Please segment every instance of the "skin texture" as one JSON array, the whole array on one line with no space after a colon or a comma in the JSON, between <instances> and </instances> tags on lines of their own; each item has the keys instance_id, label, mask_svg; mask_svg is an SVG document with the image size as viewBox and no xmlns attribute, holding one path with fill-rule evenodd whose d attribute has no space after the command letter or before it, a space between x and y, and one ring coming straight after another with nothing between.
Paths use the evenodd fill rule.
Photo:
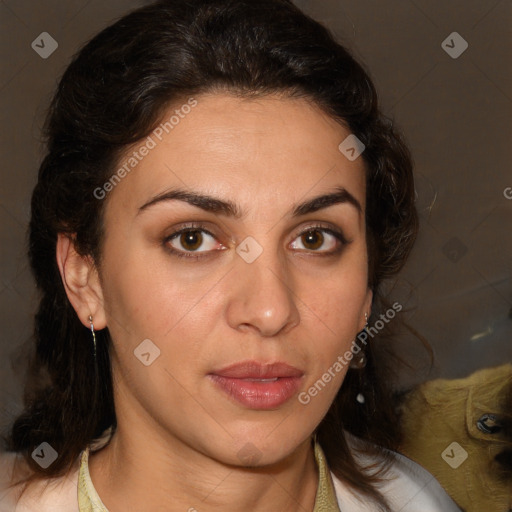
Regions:
<instances>
[{"instance_id":1,"label":"skin texture","mask_svg":"<svg viewBox=\"0 0 512 512\"><path fill-rule=\"evenodd\" d=\"M311 435L327 411L346 373L346 366L305 406L296 397L271 410L253 410L235 401L213 383L208 373L241 361L284 362L303 371L299 392L306 391L344 354L370 314L372 294L367 285L367 249L365 235L365 172L362 157L350 162L337 147L351 133L305 99L292 99L277 95L245 100L223 92L195 97L197 105L172 129L103 200L107 201L104 220L105 236L101 266L97 269L89 258L79 257L69 239L59 236L57 258L69 299L86 327L92 314L96 331L108 326L113 340L112 362L118 429L109 446L90 456L91 479L110 512L123 510L214 511L312 510L318 480L311 444ZM176 188L236 203L240 217L209 212L180 200L162 201L138 210L158 195ZM201 222L214 236L204 235L199 258L178 258L168 247L185 252L179 236L171 241L165 239L188 223ZM361 213L347 201L294 217L293 207L317 196L335 192L342 186L361 204ZM133 352L144 339L151 339L161 354L150 366L144 366ZM247 263L234 249L250 235L264 251L253 263ZM340 244L331 234L310 229L316 225L342 231L349 244ZM254 453L254 467L246 467L238 451ZM300 235L309 227L314 239Z\"/></svg>"}]
</instances>

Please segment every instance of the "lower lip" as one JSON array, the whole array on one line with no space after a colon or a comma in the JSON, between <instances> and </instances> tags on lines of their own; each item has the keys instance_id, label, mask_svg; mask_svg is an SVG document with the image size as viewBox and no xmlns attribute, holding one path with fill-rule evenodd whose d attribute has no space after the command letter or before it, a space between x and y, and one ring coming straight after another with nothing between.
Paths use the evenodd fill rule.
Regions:
<instances>
[{"instance_id":1,"label":"lower lip","mask_svg":"<svg viewBox=\"0 0 512 512\"><path fill-rule=\"evenodd\" d=\"M210 375L211 379L225 392L231 397L239 403L251 409L262 410L275 409L287 402L292 397L298 392L301 382L301 377L283 377L273 381L257 381L234 378L223 377L218 375Z\"/></svg>"}]
</instances>

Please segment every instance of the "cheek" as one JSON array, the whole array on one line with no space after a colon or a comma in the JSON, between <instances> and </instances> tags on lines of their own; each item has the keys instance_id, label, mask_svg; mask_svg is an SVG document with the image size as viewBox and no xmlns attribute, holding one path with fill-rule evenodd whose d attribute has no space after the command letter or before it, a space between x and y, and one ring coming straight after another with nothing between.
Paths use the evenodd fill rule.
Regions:
<instances>
[{"instance_id":1,"label":"cheek","mask_svg":"<svg viewBox=\"0 0 512 512\"><path fill-rule=\"evenodd\" d=\"M360 265L346 265L317 280L313 283L305 280L302 281L302 285L297 295L308 307L316 318L320 328L333 335L343 336L346 331L352 331L359 325L364 315L363 310L367 296L368 288L366 266Z\"/></svg>"},{"instance_id":2,"label":"cheek","mask_svg":"<svg viewBox=\"0 0 512 512\"><path fill-rule=\"evenodd\" d=\"M319 379L328 382L326 393L322 392L323 398L334 397L336 390L341 384L350 363L352 344L356 337L364 317L364 311L367 295L367 274L364 257L354 260L355 264L340 268L329 276L317 282L317 287L304 287L300 293L301 298L306 306L302 318L303 327L310 335L312 344L310 349L314 350L312 373L309 378L310 383Z\"/></svg>"},{"instance_id":3,"label":"cheek","mask_svg":"<svg viewBox=\"0 0 512 512\"><path fill-rule=\"evenodd\" d=\"M179 270L180 266L171 261L161 251L146 251L126 246L125 249L117 251L120 257L116 257L116 251L111 251L109 259L105 261L104 274L109 277L105 280L104 292L106 307L114 325L121 324L126 330L145 337L160 336L168 332L197 304L207 288L208 284L205 275L199 279L192 279Z\"/></svg>"}]
</instances>

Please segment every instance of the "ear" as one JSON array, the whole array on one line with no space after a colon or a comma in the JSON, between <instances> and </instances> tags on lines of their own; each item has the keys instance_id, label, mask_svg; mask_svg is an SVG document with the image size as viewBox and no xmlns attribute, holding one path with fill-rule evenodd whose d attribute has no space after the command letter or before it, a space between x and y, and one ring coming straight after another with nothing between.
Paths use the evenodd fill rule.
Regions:
<instances>
[{"instance_id":1,"label":"ear","mask_svg":"<svg viewBox=\"0 0 512 512\"><path fill-rule=\"evenodd\" d=\"M361 322L360 329L358 330L362 331L366 325L366 321L365 314L366 312L368 319L369 319L371 315L372 304L373 298L373 293L372 291L369 287L367 290L366 297L363 303L363 307L361 315Z\"/></svg>"},{"instance_id":2,"label":"ear","mask_svg":"<svg viewBox=\"0 0 512 512\"><path fill-rule=\"evenodd\" d=\"M92 316L96 331L106 327L106 320L103 293L98 273L91 256L81 256L75 249L74 241L70 235L59 233L56 248L56 259L65 290L69 300L80 320L86 327L90 327L89 316Z\"/></svg>"}]
</instances>

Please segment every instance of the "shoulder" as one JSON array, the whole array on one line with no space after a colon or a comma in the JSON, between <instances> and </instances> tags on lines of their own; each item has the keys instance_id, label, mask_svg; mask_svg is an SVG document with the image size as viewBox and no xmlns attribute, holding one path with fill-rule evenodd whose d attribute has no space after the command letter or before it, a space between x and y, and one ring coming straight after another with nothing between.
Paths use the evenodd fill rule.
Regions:
<instances>
[{"instance_id":1,"label":"shoulder","mask_svg":"<svg viewBox=\"0 0 512 512\"><path fill-rule=\"evenodd\" d=\"M397 453L391 453L391 463L383 474L379 490L388 502L393 512L461 512L458 507L441 486L434 476L422 467L411 460ZM346 485L334 475L332 475L334 485L340 509L346 512L372 512L376 509L368 504L364 498L360 498L348 489ZM373 467L378 466L383 462L374 456L361 455L356 448L356 442L347 435L347 439L355 458L365 467Z\"/></svg>"},{"instance_id":2,"label":"shoulder","mask_svg":"<svg viewBox=\"0 0 512 512\"><path fill-rule=\"evenodd\" d=\"M20 473L24 475L25 467L24 462L19 454L10 452L0 453L0 512L78 512L77 486L78 474L78 468L68 476L34 482L21 495L22 485L14 485L19 478Z\"/></svg>"}]
</instances>

